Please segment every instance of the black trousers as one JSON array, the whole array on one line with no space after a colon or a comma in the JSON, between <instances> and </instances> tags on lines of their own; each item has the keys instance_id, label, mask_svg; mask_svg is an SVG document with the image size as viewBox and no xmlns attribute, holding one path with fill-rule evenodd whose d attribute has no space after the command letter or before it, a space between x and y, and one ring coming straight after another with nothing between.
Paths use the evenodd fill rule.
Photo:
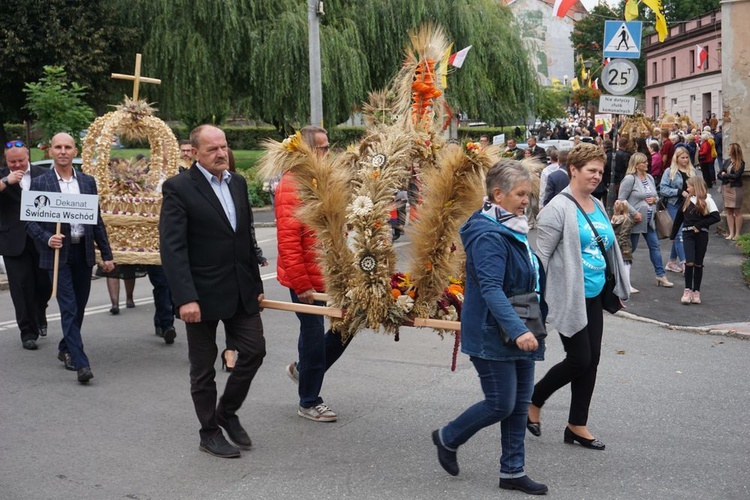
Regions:
<instances>
[{"instance_id":1,"label":"black trousers","mask_svg":"<svg viewBox=\"0 0 750 500\"><path fill-rule=\"evenodd\" d=\"M48 272L39 268L39 256L36 248L31 238L27 236L25 250L18 256L3 256L8 277L10 293L13 304L22 342L28 340L34 340L38 338L39 327L47 327L46 310L51 294L51 284Z\"/></svg>"},{"instance_id":2,"label":"black trousers","mask_svg":"<svg viewBox=\"0 0 750 500\"><path fill-rule=\"evenodd\" d=\"M700 291L703 273L703 264L709 241L709 233L706 231L695 232L691 230L682 232L686 263L685 272L685 288L695 291Z\"/></svg>"},{"instance_id":3,"label":"black trousers","mask_svg":"<svg viewBox=\"0 0 750 500\"><path fill-rule=\"evenodd\" d=\"M235 414L246 398L252 381L262 363L266 353L262 322L259 313L247 314L240 305L238 309L233 317L222 320L228 335L232 337L238 350L237 362L227 381L225 389L217 408L217 393L215 381L215 364L218 351L216 343L216 331L219 320L205 321L198 323L186 323L186 329L190 366L191 393L196 413L201 426L200 433L201 439L211 439L221 432L216 420L217 411L229 415Z\"/></svg>"},{"instance_id":4,"label":"black trousers","mask_svg":"<svg viewBox=\"0 0 750 500\"><path fill-rule=\"evenodd\" d=\"M531 400L534 405L541 408L550 396L556 391L569 383L571 387L571 400L568 423L572 425L583 426L587 425L589 409L595 385L598 366L600 358L603 332L603 313L601 295L586 300L587 326L570 337L560 335L566 354L565 359L551 368L547 373L535 386Z\"/></svg>"}]
</instances>

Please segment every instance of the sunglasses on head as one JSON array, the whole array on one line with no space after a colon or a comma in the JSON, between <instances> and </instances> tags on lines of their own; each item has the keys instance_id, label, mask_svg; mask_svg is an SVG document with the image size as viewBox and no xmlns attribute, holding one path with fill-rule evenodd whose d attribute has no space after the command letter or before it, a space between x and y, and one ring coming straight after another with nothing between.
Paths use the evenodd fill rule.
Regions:
<instances>
[{"instance_id":1,"label":"sunglasses on head","mask_svg":"<svg viewBox=\"0 0 750 500\"><path fill-rule=\"evenodd\" d=\"M15 147L25 147L25 144L21 141L10 141L5 143L5 148L8 149Z\"/></svg>"}]
</instances>

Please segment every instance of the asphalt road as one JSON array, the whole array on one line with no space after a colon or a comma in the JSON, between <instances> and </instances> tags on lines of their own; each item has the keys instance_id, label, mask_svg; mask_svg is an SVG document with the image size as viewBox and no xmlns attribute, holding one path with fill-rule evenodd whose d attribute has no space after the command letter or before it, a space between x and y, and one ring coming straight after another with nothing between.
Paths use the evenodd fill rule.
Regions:
<instances>
[{"instance_id":1,"label":"asphalt road","mask_svg":"<svg viewBox=\"0 0 750 500\"><path fill-rule=\"evenodd\" d=\"M178 322L178 338L172 347L153 335L149 281L139 280L136 287L137 306L110 317L104 280L95 280L83 333L95 378L88 386L80 386L55 358L60 335L59 320L52 316L49 335L36 351L22 351L7 290L0 293L0 421L4 424L0 452L0 499L382 499L526 498L522 493L498 490L499 426L485 429L458 451L462 474L451 478L439 467L429 433L481 398L479 383L468 359L460 354L457 372L450 372L452 338L440 339L432 330L403 329L400 343L383 334L362 331L327 376L322 396L339 415L339 422L326 424L303 420L296 415L296 387L282 370L296 356L297 322L289 313L268 310L262 313L269 352L238 415L255 442L252 450L235 460L220 460L198 451L198 423L189 394L187 350L183 324ZM590 428L608 446L604 453L562 443L569 393L560 390L544 407L542 437L527 436L527 471L532 478L549 484L551 499L750 499L750 419L750 390L747 375L750 341L671 330L645 323L608 315L598 382L591 411ZM273 265L262 269L268 299L288 300L288 293L274 280L275 229L258 228L258 239ZM559 340L551 334L546 361L537 364L537 378L563 356ZM218 372L218 385L222 386L228 374Z\"/></svg>"}]
</instances>

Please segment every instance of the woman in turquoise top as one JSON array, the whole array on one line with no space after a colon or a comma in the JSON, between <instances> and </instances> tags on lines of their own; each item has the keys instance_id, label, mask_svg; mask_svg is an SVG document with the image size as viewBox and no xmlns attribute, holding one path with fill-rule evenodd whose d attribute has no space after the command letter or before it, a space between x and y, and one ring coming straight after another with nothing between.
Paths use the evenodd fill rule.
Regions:
<instances>
[{"instance_id":1,"label":"woman in turquoise top","mask_svg":"<svg viewBox=\"0 0 750 500\"><path fill-rule=\"evenodd\" d=\"M556 365L535 385L528 416L527 428L534 435L541 436L540 412L543 405L553 393L567 384L571 384L571 401L564 441L568 443L577 442L588 449L603 450L606 446L591 434L587 426L589 409L595 384L603 334L603 317L602 294L605 285L606 263L608 259L616 280L614 293L623 300L628 300L630 287L621 254L603 204L591 195L601 180L606 157L601 149L594 145L582 143L572 149L568 158L570 185L540 212L538 228L537 251L548 278L545 298L549 307L547 320L559 332L566 354L565 359ZM595 231L602 240L607 256L606 261L597 242ZM591 221L586 221L583 210Z\"/></svg>"}]
</instances>

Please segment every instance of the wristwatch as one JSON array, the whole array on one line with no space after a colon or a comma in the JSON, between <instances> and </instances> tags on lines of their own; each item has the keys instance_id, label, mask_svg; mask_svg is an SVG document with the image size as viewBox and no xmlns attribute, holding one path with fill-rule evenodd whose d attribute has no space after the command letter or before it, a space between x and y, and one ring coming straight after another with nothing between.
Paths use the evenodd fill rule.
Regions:
<instances>
[{"instance_id":1,"label":"wristwatch","mask_svg":"<svg viewBox=\"0 0 750 500\"><path fill-rule=\"evenodd\" d=\"M0 178L0 182L2 182L7 186L9 185L9 181L7 176L6 176L1 179Z\"/></svg>"}]
</instances>

